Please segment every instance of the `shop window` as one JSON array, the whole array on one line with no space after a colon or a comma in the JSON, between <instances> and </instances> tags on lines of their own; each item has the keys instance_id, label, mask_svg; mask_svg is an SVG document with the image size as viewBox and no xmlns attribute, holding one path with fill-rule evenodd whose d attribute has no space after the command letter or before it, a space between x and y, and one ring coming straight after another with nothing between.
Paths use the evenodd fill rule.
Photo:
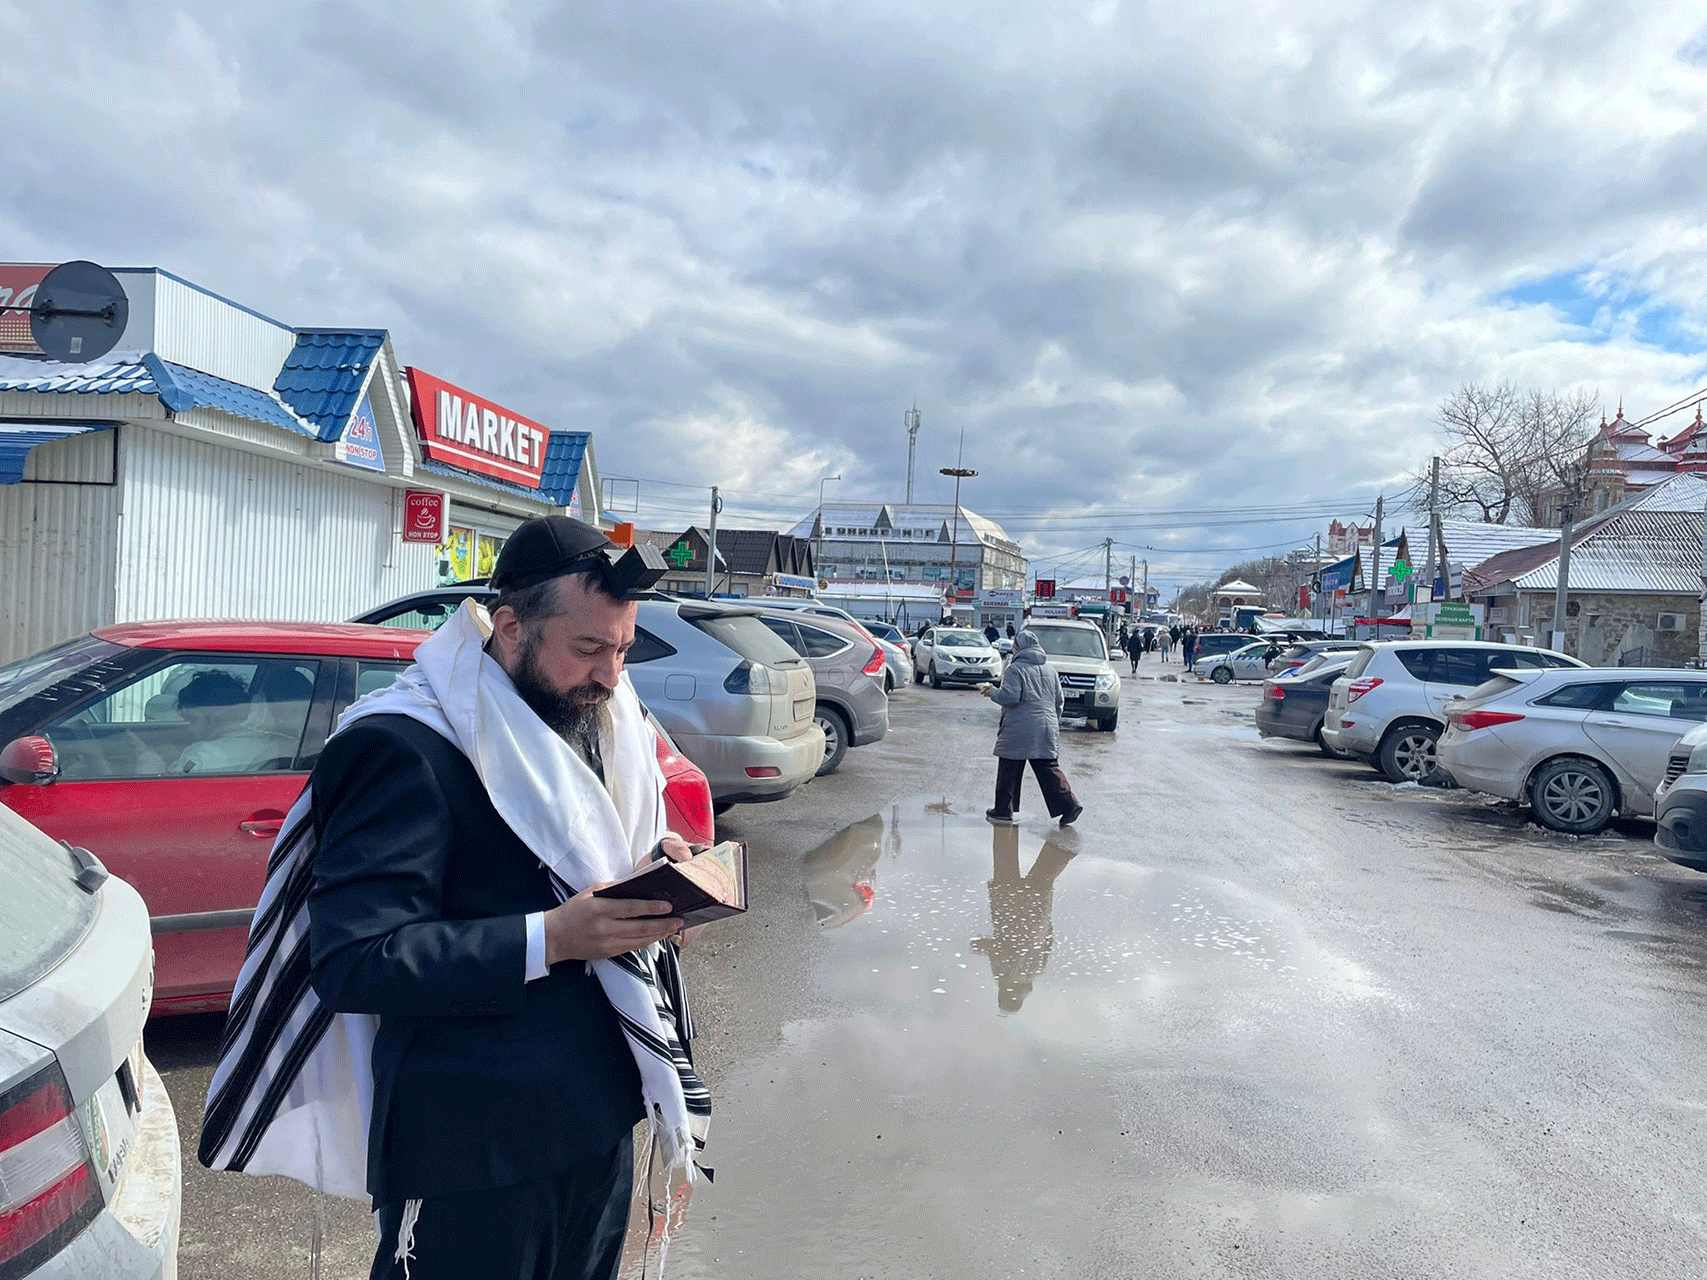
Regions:
<instances>
[{"instance_id":1,"label":"shop window","mask_svg":"<svg viewBox=\"0 0 1707 1280\"><path fill-rule=\"evenodd\" d=\"M210 657L180 661L149 672L96 702L49 725L43 732L55 745L64 782L114 778L157 778L190 775L245 775L292 771L296 766L320 663L292 658L239 661Z\"/></svg>"}]
</instances>

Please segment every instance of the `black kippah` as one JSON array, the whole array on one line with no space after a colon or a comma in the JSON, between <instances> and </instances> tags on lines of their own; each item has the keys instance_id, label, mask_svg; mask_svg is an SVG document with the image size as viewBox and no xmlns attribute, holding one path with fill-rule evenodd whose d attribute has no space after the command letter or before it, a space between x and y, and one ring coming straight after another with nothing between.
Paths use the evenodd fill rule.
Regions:
<instances>
[{"instance_id":1,"label":"black kippah","mask_svg":"<svg viewBox=\"0 0 1707 1280\"><path fill-rule=\"evenodd\" d=\"M567 516L554 515L531 519L522 524L501 548L489 584L496 590L520 589L560 576L600 568L606 559L603 552L612 545L606 535L593 525Z\"/></svg>"}]
</instances>

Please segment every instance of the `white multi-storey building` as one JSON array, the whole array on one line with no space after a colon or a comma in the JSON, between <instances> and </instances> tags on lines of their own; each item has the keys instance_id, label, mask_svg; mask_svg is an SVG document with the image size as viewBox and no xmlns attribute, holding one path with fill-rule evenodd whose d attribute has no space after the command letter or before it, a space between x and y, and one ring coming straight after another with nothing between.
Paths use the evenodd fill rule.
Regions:
<instances>
[{"instance_id":1,"label":"white multi-storey building","mask_svg":"<svg viewBox=\"0 0 1707 1280\"><path fill-rule=\"evenodd\" d=\"M813 541L820 577L842 582L920 583L947 589L952 569L956 599L966 600L983 591L1024 589L1026 582L1026 562L1021 548L997 523L962 506L956 519L953 504L827 503L794 527L793 536Z\"/></svg>"}]
</instances>

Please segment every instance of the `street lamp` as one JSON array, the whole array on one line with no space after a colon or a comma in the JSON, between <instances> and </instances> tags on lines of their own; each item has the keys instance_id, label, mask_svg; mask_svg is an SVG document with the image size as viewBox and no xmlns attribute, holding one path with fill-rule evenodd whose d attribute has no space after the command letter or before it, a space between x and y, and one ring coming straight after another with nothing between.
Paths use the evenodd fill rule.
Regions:
<instances>
[{"instance_id":1,"label":"street lamp","mask_svg":"<svg viewBox=\"0 0 1707 1280\"><path fill-rule=\"evenodd\" d=\"M842 479L841 472L835 475L821 478L820 483L820 503L818 511L818 533L817 544L814 554L814 569L816 575L819 571L819 563L822 553L822 542L824 523L824 486L828 483Z\"/></svg>"},{"instance_id":2,"label":"street lamp","mask_svg":"<svg viewBox=\"0 0 1707 1280\"><path fill-rule=\"evenodd\" d=\"M954 617L953 608L957 590L957 577L958 519L960 512L960 484L962 479L975 477L979 474L977 470L960 467L940 468L938 473L955 479L953 530L951 537L951 551L949 589L949 617Z\"/></svg>"}]
</instances>

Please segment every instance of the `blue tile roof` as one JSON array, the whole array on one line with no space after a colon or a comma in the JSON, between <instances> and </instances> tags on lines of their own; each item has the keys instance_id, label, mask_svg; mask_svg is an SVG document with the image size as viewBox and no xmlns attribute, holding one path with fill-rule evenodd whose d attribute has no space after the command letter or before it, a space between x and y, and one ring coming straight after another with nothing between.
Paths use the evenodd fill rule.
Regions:
<instances>
[{"instance_id":1,"label":"blue tile roof","mask_svg":"<svg viewBox=\"0 0 1707 1280\"><path fill-rule=\"evenodd\" d=\"M552 431L549 437L544 457L540 489L559 506L569 506L575 494L584 456L590 440L590 432Z\"/></svg>"},{"instance_id":2,"label":"blue tile roof","mask_svg":"<svg viewBox=\"0 0 1707 1280\"><path fill-rule=\"evenodd\" d=\"M207 406L250 420L268 423L316 439L317 429L268 393L166 361L150 352L137 359L78 365L20 357L0 358L0 391L24 391L58 394L138 394L154 396L173 413Z\"/></svg>"},{"instance_id":3,"label":"blue tile roof","mask_svg":"<svg viewBox=\"0 0 1707 1280\"><path fill-rule=\"evenodd\" d=\"M20 483L29 452L39 445L93 431L111 429L112 423L66 423L60 424L24 427L11 424L0 424L0 486Z\"/></svg>"},{"instance_id":4,"label":"blue tile roof","mask_svg":"<svg viewBox=\"0 0 1707 1280\"><path fill-rule=\"evenodd\" d=\"M148 352L141 359L152 375L161 402L174 412L200 407L211 407L236 416L267 423L312 438L319 438L316 428L296 415L276 398L265 392L166 361Z\"/></svg>"},{"instance_id":5,"label":"blue tile roof","mask_svg":"<svg viewBox=\"0 0 1707 1280\"><path fill-rule=\"evenodd\" d=\"M314 426L319 440L331 442L339 439L355 407L375 356L386 339L386 330L369 330L298 328L296 344L285 360L273 388L279 399Z\"/></svg>"},{"instance_id":6,"label":"blue tile roof","mask_svg":"<svg viewBox=\"0 0 1707 1280\"><path fill-rule=\"evenodd\" d=\"M152 375L140 360L118 360L85 364L64 363L25 357L0 357L0 391L26 391L50 393L125 394L157 394Z\"/></svg>"}]
</instances>

